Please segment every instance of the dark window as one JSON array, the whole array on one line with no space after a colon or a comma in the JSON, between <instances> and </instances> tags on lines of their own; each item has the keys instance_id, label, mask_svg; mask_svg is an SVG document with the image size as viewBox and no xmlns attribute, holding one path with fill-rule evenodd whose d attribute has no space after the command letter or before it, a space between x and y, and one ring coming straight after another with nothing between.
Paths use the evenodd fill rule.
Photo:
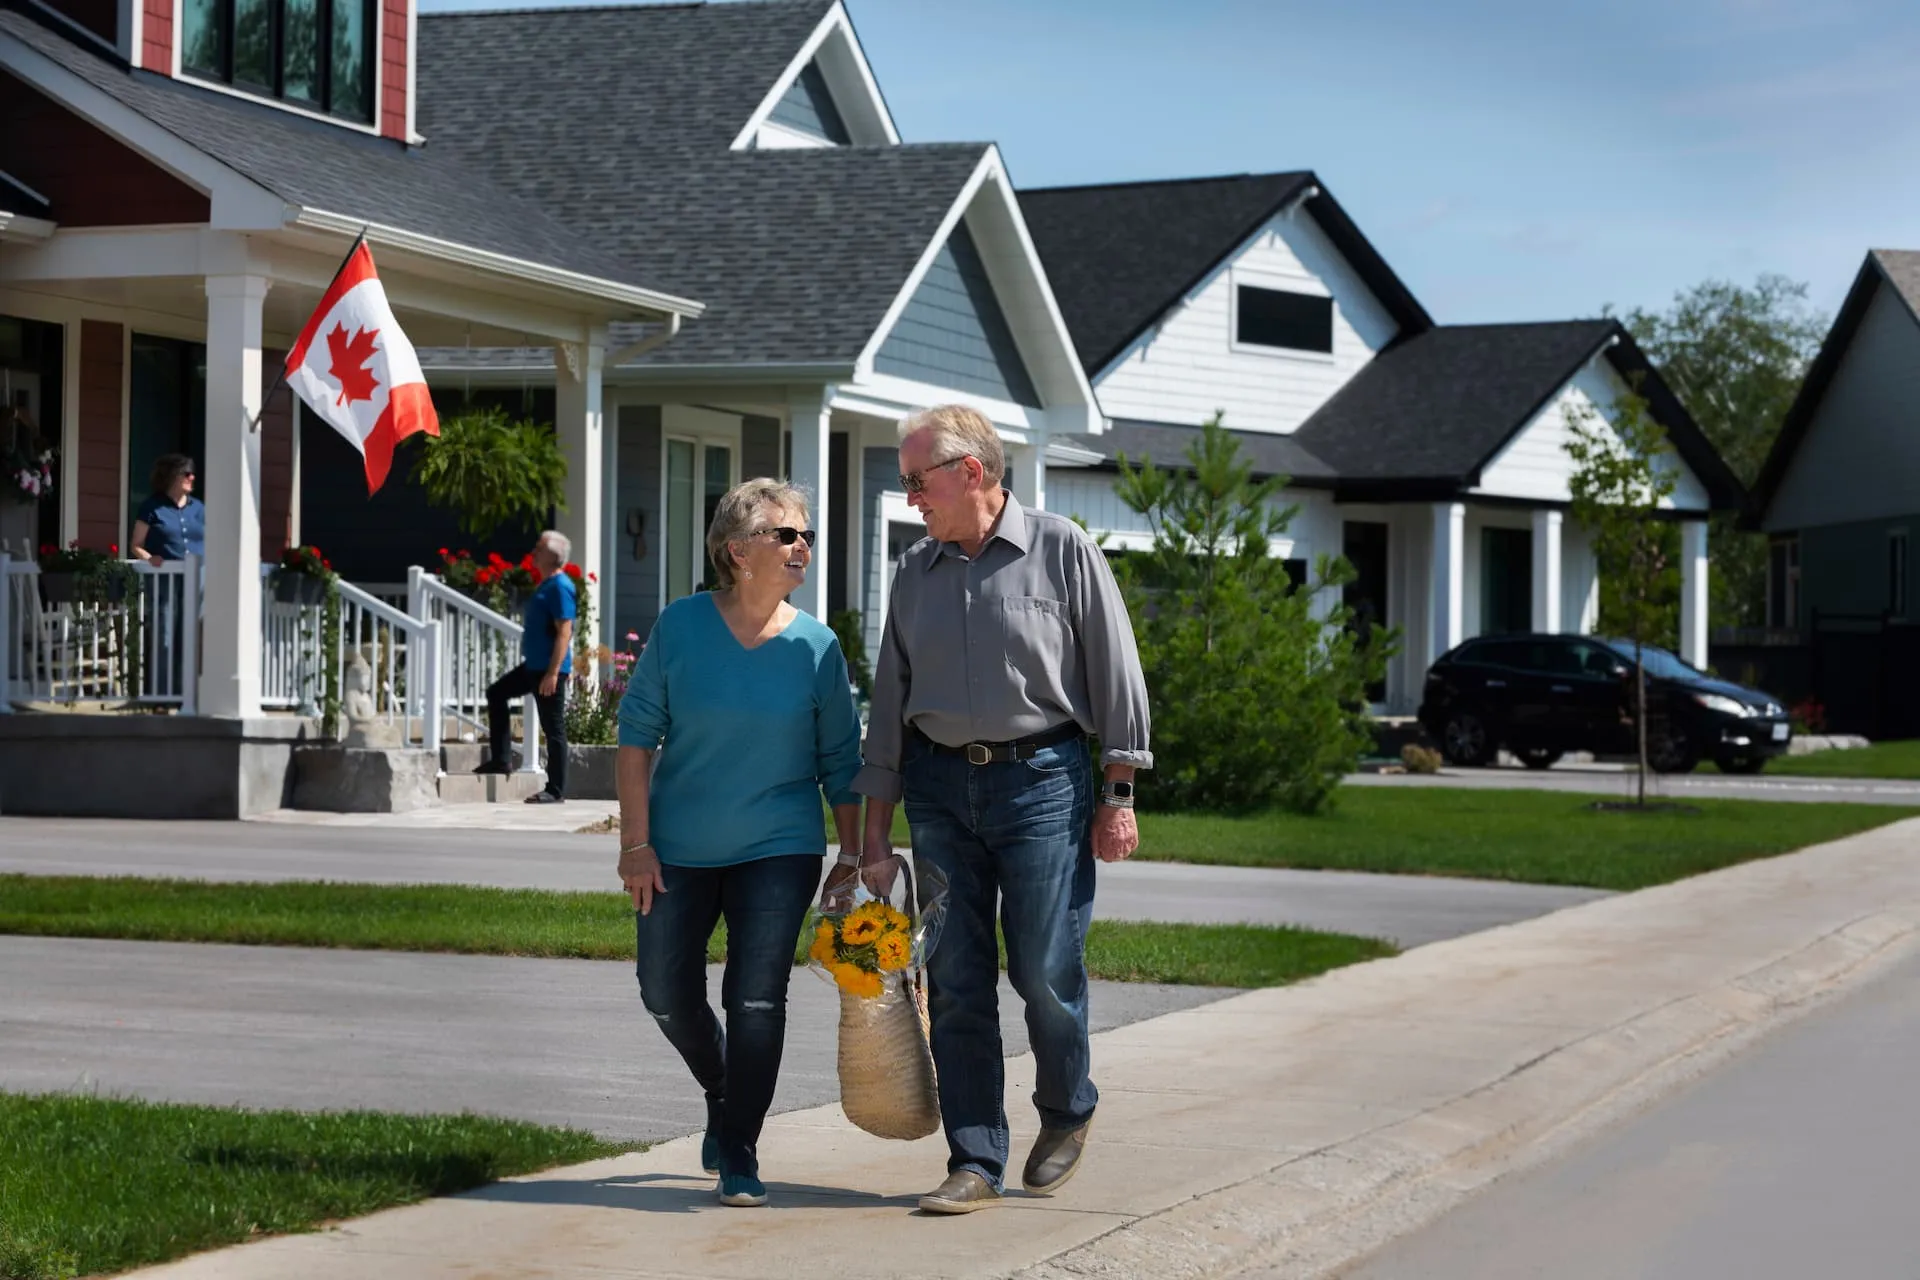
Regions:
<instances>
[{"instance_id":1,"label":"dark window","mask_svg":"<svg viewBox=\"0 0 1920 1280\"><path fill-rule=\"evenodd\" d=\"M1328 353L1333 351L1333 303L1331 298L1241 285L1238 290L1237 341L1244 344L1294 350Z\"/></svg>"},{"instance_id":2,"label":"dark window","mask_svg":"<svg viewBox=\"0 0 1920 1280\"><path fill-rule=\"evenodd\" d=\"M1770 543L1767 603L1767 626L1775 628L1797 628L1799 616L1799 545L1797 539L1783 539Z\"/></svg>"},{"instance_id":3,"label":"dark window","mask_svg":"<svg viewBox=\"0 0 1920 1280\"><path fill-rule=\"evenodd\" d=\"M1476 650L1474 660L1483 665L1494 665L1521 671L1540 671L1546 666L1541 644L1524 641L1500 641L1487 644Z\"/></svg>"},{"instance_id":4,"label":"dark window","mask_svg":"<svg viewBox=\"0 0 1920 1280\"><path fill-rule=\"evenodd\" d=\"M1908 560L1908 539L1906 530L1899 530L1890 534L1888 559L1889 571L1888 611L1890 616L1896 619L1905 619L1907 610Z\"/></svg>"},{"instance_id":5,"label":"dark window","mask_svg":"<svg viewBox=\"0 0 1920 1280\"><path fill-rule=\"evenodd\" d=\"M1481 633L1487 635L1523 632L1531 629L1532 543L1530 530L1487 528L1482 531Z\"/></svg>"},{"instance_id":6,"label":"dark window","mask_svg":"<svg viewBox=\"0 0 1920 1280\"><path fill-rule=\"evenodd\" d=\"M372 122L375 12L372 0L184 0L183 67L192 74L357 122Z\"/></svg>"},{"instance_id":7,"label":"dark window","mask_svg":"<svg viewBox=\"0 0 1920 1280\"><path fill-rule=\"evenodd\" d=\"M1287 577L1292 588L1298 590L1306 587L1309 577L1309 564L1305 558L1289 558L1282 562L1283 570Z\"/></svg>"}]
</instances>

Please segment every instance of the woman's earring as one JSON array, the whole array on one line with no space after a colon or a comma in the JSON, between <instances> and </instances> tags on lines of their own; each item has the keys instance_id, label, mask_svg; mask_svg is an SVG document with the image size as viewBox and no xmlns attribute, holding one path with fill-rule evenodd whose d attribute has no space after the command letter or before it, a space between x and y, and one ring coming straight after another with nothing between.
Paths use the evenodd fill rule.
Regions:
<instances>
[{"instance_id":1,"label":"woman's earring","mask_svg":"<svg viewBox=\"0 0 1920 1280\"><path fill-rule=\"evenodd\" d=\"M750 581L753 577L751 570L743 569L742 572L743 579Z\"/></svg>"}]
</instances>

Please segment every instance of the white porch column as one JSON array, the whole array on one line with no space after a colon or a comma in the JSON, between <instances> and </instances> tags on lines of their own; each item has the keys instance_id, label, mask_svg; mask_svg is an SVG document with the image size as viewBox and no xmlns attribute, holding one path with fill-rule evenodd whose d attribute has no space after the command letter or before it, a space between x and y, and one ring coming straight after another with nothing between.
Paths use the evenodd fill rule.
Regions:
<instances>
[{"instance_id":1,"label":"white porch column","mask_svg":"<svg viewBox=\"0 0 1920 1280\"><path fill-rule=\"evenodd\" d=\"M830 431L829 388L816 386L791 389L789 399L789 421L792 449L791 482L808 491L812 498L812 523L818 534L807 582L791 597L792 605L824 622L827 618L827 581L833 565L833 550L829 544L829 513L836 496L830 492Z\"/></svg>"},{"instance_id":2,"label":"white porch column","mask_svg":"<svg viewBox=\"0 0 1920 1280\"><path fill-rule=\"evenodd\" d=\"M1682 597L1681 601L1680 658L1703 670L1708 662L1709 574L1707 522L1689 519L1681 524Z\"/></svg>"},{"instance_id":3,"label":"white porch column","mask_svg":"<svg viewBox=\"0 0 1920 1280\"><path fill-rule=\"evenodd\" d=\"M1532 610L1531 627L1536 633L1559 633L1563 628L1562 589L1562 548L1563 512L1556 510L1536 510L1532 515Z\"/></svg>"},{"instance_id":4,"label":"white porch column","mask_svg":"<svg viewBox=\"0 0 1920 1280\"><path fill-rule=\"evenodd\" d=\"M199 687L199 707L203 714L231 718L256 717L261 711L262 621L260 559L261 435L249 428L262 403L262 307L270 281L260 275L206 276L207 314L205 455L200 493L206 505L203 677Z\"/></svg>"},{"instance_id":5,"label":"white porch column","mask_svg":"<svg viewBox=\"0 0 1920 1280\"><path fill-rule=\"evenodd\" d=\"M1465 504L1459 503L1437 503L1432 508L1433 526L1429 647L1428 662L1432 662L1464 640L1464 541Z\"/></svg>"},{"instance_id":6,"label":"white porch column","mask_svg":"<svg viewBox=\"0 0 1920 1280\"><path fill-rule=\"evenodd\" d=\"M1022 504L1033 509L1046 509L1046 437L1042 434L1031 444L1011 447L1008 451L1011 487Z\"/></svg>"},{"instance_id":7,"label":"white porch column","mask_svg":"<svg viewBox=\"0 0 1920 1280\"><path fill-rule=\"evenodd\" d=\"M605 350L603 337L596 335L589 343L557 343L554 350L556 381L555 429L568 464L564 491L566 510L558 516L558 530L571 541L571 558L586 573L595 575L599 582L590 587L596 640L604 641L610 595L606 592L602 548L605 453L603 436L602 373Z\"/></svg>"}]
</instances>

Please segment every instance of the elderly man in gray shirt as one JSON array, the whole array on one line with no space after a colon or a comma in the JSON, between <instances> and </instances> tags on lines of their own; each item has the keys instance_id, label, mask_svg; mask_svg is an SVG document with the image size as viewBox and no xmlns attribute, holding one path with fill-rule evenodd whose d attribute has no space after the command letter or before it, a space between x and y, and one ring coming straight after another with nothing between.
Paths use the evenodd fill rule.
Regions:
<instances>
[{"instance_id":1,"label":"elderly man in gray shirt","mask_svg":"<svg viewBox=\"0 0 1920 1280\"><path fill-rule=\"evenodd\" d=\"M949 887L946 921L929 963L933 1051L950 1154L946 1181L919 1201L927 1212L966 1213L999 1202L1009 1153L997 987L996 907L1004 930L1010 981L1022 998L1037 1069L1035 1102L1042 1129L1022 1172L1026 1190L1048 1194L1078 1168L1098 1096L1090 1077L1084 945L1094 897L1094 862L1125 859L1138 845L1133 809L1133 772L1152 766L1146 691L1129 617L1105 558L1082 529L1064 517L1024 506L1002 487L1005 453L991 422L970 407L944 406L913 415L901 426L901 482L930 534L906 553L897 572L878 658L864 766L853 788L869 797L862 859L871 865L889 857L892 810L903 798L917 862L943 872ZM1103 779L1096 787L1087 735L1099 739Z\"/></svg>"}]
</instances>

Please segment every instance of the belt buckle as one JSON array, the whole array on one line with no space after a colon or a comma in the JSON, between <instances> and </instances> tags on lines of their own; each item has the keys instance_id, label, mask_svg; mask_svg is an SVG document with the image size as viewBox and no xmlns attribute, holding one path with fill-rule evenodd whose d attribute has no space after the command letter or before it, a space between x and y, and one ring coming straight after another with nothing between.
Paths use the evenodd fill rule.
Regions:
<instances>
[{"instance_id":1,"label":"belt buckle","mask_svg":"<svg viewBox=\"0 0 1920 1280\"><path fill-rule=\"evenodd\" d=\"M978 766L989 765L992 761L992 753L991 748L980 742L967 743L964 749L965 756L969 763Z\"/></svg>"}]
</instances>

